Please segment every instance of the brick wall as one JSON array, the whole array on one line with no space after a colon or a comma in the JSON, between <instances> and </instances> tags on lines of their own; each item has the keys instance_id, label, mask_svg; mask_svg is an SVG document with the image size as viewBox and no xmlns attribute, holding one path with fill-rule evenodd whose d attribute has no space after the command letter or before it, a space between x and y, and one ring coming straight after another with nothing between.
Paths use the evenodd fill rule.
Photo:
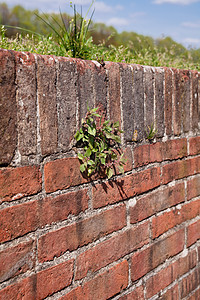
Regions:
<instances>
[{"instance_id":1,"label":"brick wall","mask_svg":"<svg viewBox=\"0 0 200 300\"><path fill-rule=\"evenodd\" d=\"M194 71L121 64L107 62L103 68L98 62L84 61L77 59L43 56L4 50L0 50L0 167L0 299L13 300L19 299L28 300L42 299L83 300L118 299L122 300L163 299L200 299L200 90L200 74ZM99 106L112 121L119 121L124 132L122 136L123 146L127 159L124 175L119 174L108 181L96 178L92 181L88 181L81 176L79 165L73 146L73 136L86 112L88 102L89 107ZM156 138L151 143L145 139L145 128L155 122L158 132ZM137 142L132 141L135 129L138 133Z\"/></svg>"}]
</instances>

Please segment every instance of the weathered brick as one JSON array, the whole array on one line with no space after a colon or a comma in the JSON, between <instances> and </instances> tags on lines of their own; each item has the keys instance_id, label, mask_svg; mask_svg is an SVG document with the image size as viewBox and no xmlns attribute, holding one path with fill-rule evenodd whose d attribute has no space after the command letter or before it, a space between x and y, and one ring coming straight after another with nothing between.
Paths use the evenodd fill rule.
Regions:
<instances>
[{"instance_id":1,"label":"weathered brick","mask_svg":"<svg viewBox=\"0 0 200 300\"><path fill-rule=\"evenodd\" d=\"M187 139L183 138L185 139L170 140L166 142L160 143L159 142L152 144L148 144L137 147L134 150L134 161L135 167L136 167L156 162L160 162L164 160L171 160L175 159L182 158L187 155Z\"/></svg>"},{"instance_id":2,"label":"weathered brick","mask_svg":"<svg viewBox=\"0 0 200 300\"><path fill-rule=\"evenodd\" d=\"M102 207L112 203L115 203L145 192L150 190L160 185L160 168L154 168L143 171L127 176L122 179L114 181L111 181L107 183L98 184L92 188L93 200L93 204L94 208ZM141 184L142 181L142 186Z\"/></svg>"},{"instance_id":3,"label":"weathered brick","mask_svg":"<svg viewBox=\"0 0 200 300\"><path fill-rule=\"evenodd\" d=\"M76 86L77 82L76 67L76 62L73 58L68 58L58 57L57 60L58 65L57 82L56 84L57 88L57 99L58 121L58 143L61 151L65 151L70 149L73 138L76 131L76 117L77 103Z\"/></svg>"},{"instance_id":4,"label":"weathered brick","mask_svg":"<svg viewBox=\"0 0 200 300\"><path fill-rule=\"evenodd\" d=\"M191 103L192 107L191 112L192 110L191 121L191 130L195 131L196 130L198 129L199 113L198 93L198 72L196 71L191 71L192 90L192 99Z\"/></svg>"},{"instance_id":5,"label":"weathered brick","mask_svg":"<svg viewBox=\"0 0 200 300\"><path fill-rule=\"evenodd\" d=\"M165 184L170 182L171 181L179 179L193 175L198 174L200 171L200 157L196 157L198 158L189 159L181 161L173 162L169 164L163 166L162 183Z\"/></svg>"},{"instance_id":6,"label":"weathered brick","mask_svg":"<svg viewBox=\"0 0 200 300\"><path fill-rule=\"evenodd\" d=\"M125 147L127 148L123 149L124 157L126 160L126 162L124 166L124 172L127 172L132 170L133 168L133 163L132 152L130 147Z\"/></svg>"},{"instance_id":7,"label":"weathered brick","mask_svg":"<svg viewBox=\"0 0 200 300\"><path fill-rule=\"evenodd\" d=\"M143 69L141 66L137 65L132 65L133 69L133 88L134 108L134 129L137 130L137 135L138 135L137 139L139 140L143 139L145 134L144 131L144 93L143 74ZM126 113L130 115L130 111ZM125 127L124 130L126 130Z\"/></svg>"},{"instance_id":8,"label":"weathered brick","mask_svg":"<svg viewBox=\"0 0 200 300\"><path fill-rule=\"evenodd\" d=\"M181 135L182 125L185 132L189 131L190 118L190 114L188 113L190 110L190 76L189 71L173 69L174 75L174 99L173 120L173 124L174 134L177 135Z\"/></svg>"},{"instance_id":9,"label":"weathered brick","mask_svg":"<svg viewBox=\"0 0 200 300\"><path fill-rule=\"evenodd\" d=\"M196 258L196 252L195 250L191 252L185 257L180 257L176 262L161 270L156 274L149 278L146 283L147 294L146 294L148 298L149 298L156 294L169 285L174 281L184 274L188 272L193 268L195 267L197 262ZM162 299L171 299L170 296L178 295L177 294L177 286L176 288L165 294L164 295Z\"/></svg>"},{"instance_id":10,"label":"weathered brick","mask_svg":"<svg viewBox=\"0 0 200 300\"><path fill-rule=\"evenodd\" d=\"M22 236L27 233L36 230L38 227L39 219L38 221L37 209L37 205L36 201L31 201L31 202L23 204L18 204L18 205L3 209L0 214L0 242L3 242L11 240L17 237Z\"/></svg>"},{"instance_id":11,"label":"weathered brick","mask_svg":"<svg viewBox=\"0 0 200 300\"><path fill-rule=\"evenodd\" d=\"M72 280L73 272L73 260L71 260L49 268L13 284L5 288L0 291L0 298L5 300L16 299L17 295L17 299L32 300L41 300L66 287L70 285Z\"/></svg>"},{"instance_id":12,"label":"weathered brick","mask_svg":"<svg viewBox=\"0 0 200 300\"><path fill-rule=\"evenodd\" d=\"M60 256L61 255L68 250L71 251L76 249L81 246L86 245L91 242L114 231L121 229L126 225L126 213L124 204L117 207L112 209L111 209L89 218L72 224L57 230L48 233L44 235L39 239L38 244L38 258L40 262L47 261L52 259L56 256Z\"/></svg>"},{"instance_id":13,"label":"weathered brick","mask_svg":"<svg viewBox=\"0 0 200 300\"><path fill-rule=\"evenodd\" d=\"M104 112L106 116L107 114L107 90L108 80L105 68L101 65L98 62L97 64L93 64L93 76L94 88L95 102L95 106L100 108L100 112Z\"/></svg>"},{"instance_id":14,"label":"weathered brick","mask_svg":"<svg viewBox=\"0 0 200 300\"><path fill-rule=\"evenodd\" d=\"M193 137L189 139L189 155L196 155L200 154L200 136L196 136L198 137Z\"/></svg>"},{"instance_id":15,"label":"weathered brick","mask_svg":"<svg viewBox=\"0 0 200 300\"><path fill-rule=\"evenodd\" d=\"M188 300L196 300L200 299L200 287L199 289L195 291L192 295L188 297Z\"/></svg>"},{"instance_id":16,"label":"weathered brick","mask_svg":"<svg viewBox=\"0 0 200 300\"><path fill-rule=\"evenodd\" d=\"M18 118L17 122L18 126L18 149L21 155L25 155L24 156L37 153L37 108L36 78L36 65L34 55L35 54L19 52L15 52L16 68L16 77L17 91L16 95L17 103L17 114Z\"/></svg>"},{"instance_id":17,"label":"weathered brick","mask_svg":"<svg viewBox=\"0 0 200 300\"><path fill-rule=\"evenodd\" d=\"M42 185L41 180L41 174L38 166L25 166L27 167L9 168L0 170L0 202L5 201L10 201L22 198L23 197L28 195L32 195L38 193L41 189Z\"/></svg>"},{"instance_id":18,"label":"weathered brick","mask_svg":"<svg viewBox=\"0 0 200 300\"><path fill-rule=\"evenodd\" d=\"M180 209L178 208L171 211L155 217L152 221L152 237L155 238L162 234L168 230L186 221L194 218L200 214L200 200L198 200L186 204L181 207Z\"/></svg>"},{"instance_id":19,"label":"weathered brick","mask_svg":"<svg viewBox=\"0 0 200 300\"><path fill-rule=\"evenodd\" d=\"M83 189L75 192L70 192L65 194L59 195L58 196L54 198L50 197L42 199L38 201L38 209L39 213L40 225L43 226L47 224L50 224L54 222L58 222L67 219L67 218L70 214L74 215L78 215L81 211L85 211L88 207L88 203L89 197L87 193L88 189Z\"/></svg>"},{"instance_id":20,"label":"weathered brick","mask_svg":"<svg viewBox=\"0 0 200 300\"><path fill-rule=\"evenodd\" d=\"M130 65L120 64L121 86L122 107L123 116L124 134L125 141L132 141L134 132L134 110L135 108L133 96L133 73L132 69Z\"/></svg>"},{"instance_id":21,"label":"weathered brick","mask_svg":"<svg viewBox=\"0 0 200 300\"><path fill-rule=\"evenodd\" d=\"M167 292L162 295L159 296L159 299L162 300L173 300L171 299L178 300L179 298L179 293L178 284L177 284L171 288L167 290Z\"/></svg>"},{"instance_id":22,"label":"weathered brick","mask_svg":"<svg viewBox=\"0 0 200 300\"><path fill-rule=\"evenodd\" d=\"M0 126L0 165L6 165L10 163L14 155L15 150L17 142L17 113L16 96L15 73L15 63L13 54L7 50L0 49L0 113L1 117Z\"/></svg>"},{"instance_id":23,"label":"weathered brick","mask_svg":"<svg viewBox=\"0 0 200 300\"><path fill-rule=\"evenodd\" d=\"M191 118L189 111L190 113L190 87L191 83L190 76L190 71L186 70L180 70L181 82L182 103L182 120L183 132L188 132L190 129L190 116Z\"/></svg>"},{"instance_id":24,"label":"weathered brick","mask_svg":"<svg viewBox=\"0 0 200 300\"><path fill-rule=\"evenodd\" d=\"M119 293L127 287L128 283L128 262L125 260L111 268L87 282L82 285L84 286L79 286L61 298L60 300L73 300L78 299L83 300L85 299L90 300L94 300L94 294L95 296L95 300L108 299Z\"/></svg>"},{"instance_id":25,"label":"weathered brick","mask_svg":"<svg viewBox=\"0 0 200 300\"><path fill-rule=\"evenodd\" d=\"M145 124L144 125L146 130L154 121L154 73L151 67L144 66L143 68L144 92L145 97L144 100L145 100L144 115Z\"/></svg>"},{"instance_id":26,"label":"weathered brick","mask_svg":"<svg viewBox=\"0 0 200 300\"><path fill-rule=\"evenodd\" d=\"M93 79L93 74L95 71L95 64L89 61L80 60L76 60L77 76L77 86L76 86L79 104L79 126L81 126L81 120L84 119L87 112L87 105L90 109L94 108L95 104L94 84Z\"/></svg>"},{"instance_id":27,"label":"weathered brick","mask_svg":"<svg viewBox=\"0 0 200 300\"><path fill-rule=\"evenodd\" d=\"M113 122L119 122L121 128L121 110L120 97L121 93L120 88L120 69L119 64L110 62L106 62L105 65L105 67L107 71L108 78L109 96L109 112L110 120Z\"/></svg>"},{"instance_id":28,"label":"weathered brick","mask_svg":"<svg viewBox=\"0 0 200 300\"><path fill-rule=\"evenodd\" d=\"M156 114L155 117L156 119L154 124L157 130L156 136L161 137L164 135L164 72L162 68L155 68L155 75L154 73L155 79L155 110Z\"/></svg>"},{"instance_id":29,"label":"weathered brick","mask_svg":"<svg viewBox=\"0 0 200 300\"><path fill-rule=\"evenodd\" d=\"M163 269L156 274L149 278L146 283L146 291L147 291L146 295L148 299L152 297L152 296L156 294L160 291L165 288L172 283L174 279L171 265L170 266Z\"/></svg>"},{"instance_id":30,"label":"weathered brick","mask_svg":"<svg viewBox=\"0 0 200 300\"><path fill-rule=\"evenodd\" d=\"M119 298L121 300L142 300L146 299L144 297L144 290L143 286L140 286L136 288L131 292Z\"/></svg>"},{"instance_id":31,"label":"weathered brick","mask_svg":"<svg viewBox=\"0 0 200 300\"><path fill-rule=\"evenodd\" d=\"M172 73L170 69L168 68L164 68L165 72L165 86L164 97L164 101L165 115L164 113L165 119L165 126L166 134L170 136L171 134L172 136L172 92L173 88L172 77Z\"/></svg>"},{"instance_id":32,"label":"weathered brick","mask_svg":"<svg viewBox=\"0 0 200 300\"><path fill-rule=\"evenodd\" d=\"M58 139L58 125L57 114L56 91L56 65L54 57L50 56L46 56L36 55L37 63L37 94L39 106L40 124L41 148L42 155L52 154L57 151Z\"/></svg>"},{"instance_id":33,"label":"weathered brick","mask_svg":"<svg viewBox=\"0 0 200 300\"><path fill-rule=\"evenodd\" d=\"M36 285L37 293L37 299L43 299L51 295L56 292L61 290L71 284L73 276L73 266L74 262L72 259L68 261L60 264L47 269L40 272L36 274L37 282L37 287Z\"/></svg>"},{"instance_id":34,"label":"weathered brick","mask_svg":"<svg viewBox=\"0 0 200 300\"><path fill-rule=\"evenodd\" d=\"M187 245L188 247L195 243L199 238L200 240L200 220L197 221L189 225L187 231L188 235L187 240Z\"/></svg>"},{"instance_id":35,"label":"weathered brick","mask_svg":"<svg viewBox=\"0 0 200 300\"><path fill-rule=\"evenodd\" d=\"M181 282L180 283L180 293L181 299L185 298L191 292L199 286L200 282L200 267L199 267L196 269L190 274L187 277L183 278Z\"/></svg>"},{"instance_id":36,"label":"weathered brick","mask_svg":"<svg viewBox=\"0 0 200 300\"><path fill-rule=\"evenodd\" d=\"M182 251L184 247L185 238L184 235L184 230L182 229L175 233L153 244L149 247L133 255L131 259L131 277L133 281L134 281L140 278L155 268L166 260L166 259L175 255Z\"/></svg>"},{"instance_id":37,"label":"weathered brick","mask_svg":"<svg viewBox=\"0 0 200 300\"><path fill-rule=\"evenodd\" d=\"M35 262L34 245L34 241L30 241L22 243L21 243L16 246L11 247L1 251L0 254L0 263L1 267L0 272L0 282L6 281L7 280L13 277L26 272L27 270L31 270L34 266Z\"/></svg>"},{"instance_id":38,"label":"weathered brick","mask_svg":"<svg viewBox=\"0 0 200 300\"><path fill-rule=\"evenodd\" d=\"M185 138L181 138L183 139L170 140L164 143L162 143L162 159L165 160L172 160L185 157L186 155L187 157L187 139Z\"/></svg>"},{"instance_id":39,"label":"weathered brick","mask_svg":"<svg viewBox=\"0 0 200 300\"><path fill-rule=\"evenodd\" d=\"M195 197L196 197L200 196L200 176L197 176L187 181L187 199L189 200Z\"/></svg>"},{"instance_id":40,"label":"weathered brick","mask_svg":"<svg viewBox=\"0 0 200 300\"><path fill-rule=\"evenodd\" d=\"M122 233L121 233L114 237L101 243L94 247L84 252L77 258L76 266L75 280L80 279L86 277L87 273L95 272L105 266L115 261L137 249L141 247L149 242L149 223L145 223L141 225L140 224L137 228L133 228Z\"/></svg>"},{"instance_id":41,"label":"weathered brick","mask_svg":"<svg viewBox=\"0 0 200 300\"><path fill-rule=\"evenodd\" d=\"M20 281L8 286L7 287L0 290L0 299L7 300L16 299L16 294L18 298L18 299L29 300L33 300L37 299L38 300L37 297L36 289L35 288L36 282L34 281L35 277L29 277Z\"/></svg>"},{"instance_id":42,"label":"weathered brick","mask_svg":"<svg viewBox=\"0 0 200 300\"><path fill-rule=\"evenodd\" d=\"M53 192L60 189L66 189L70 187L70 186L74 186L87 182L87 180L83 178L83 177L80 171L80 164L78 159L77 158L69 157L71 158L57 159L57 160L46 163L44 167L44 175L45 189L47 193Z\"/></svg>"},{"instance_id":43,"label":"weathered brick","mask_svg":"<svg viewBox=\"0 0 200 300\"><path fill-rule=\"evenodd\" d=\"M196 250L192 250L184 257L179 258L179 259L172 264L173 274L174 280L180 277L191 270L192 269L197 265L197 255Z\"/></svg>"},{"instance_id":44,"label":"weathered brick","mask_svg":"<svg viewBox=\"0 0 200 300\"><path fill-rule=\"evenodd\" d=\"M130 221L131 223L135 223L142 220L147 218L158 212L168 208L184 201L185 199L185 190L184 183L180 183L172 187L168 187L162 190L158 191L156 191L146 196L145 196L138 200L134 206L129 208L130 212Z\"/></svg>"}]
</instances>

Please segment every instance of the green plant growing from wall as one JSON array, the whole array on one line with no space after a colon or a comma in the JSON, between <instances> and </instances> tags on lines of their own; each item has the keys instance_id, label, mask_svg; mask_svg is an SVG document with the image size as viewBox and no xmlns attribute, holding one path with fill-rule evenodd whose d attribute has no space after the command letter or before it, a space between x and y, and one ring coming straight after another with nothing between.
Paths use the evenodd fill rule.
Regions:
<instances>
[{"instance_id":1,"label":"green plant growing from wall","mask_svg":"<svg viewBox=\"0 0 200 300\"><path fill-rule=\"evenodd\" d=\"M154 138L156 135L158 130L157 129L154 123L154 121L151 125L150 127L149 125L145 131L146 131L146 138L149 140L155 139Z\"/></svg>"},{"instance_id":2,"label":"green plant growing from wall","mask_svg":"<svg viewBox=\"0 0 200 300\"><path fill-rule=\"evenodd\" d=\"M110 179L114 174L117 166L120 173L124 173L124 169L123 166L126 161L120 147L121 141L119 133L123 132L119 128L119 122L113 123L109 120L103 121L103 115L98 114L98 108L89 109L89 107L85 119L82 119L82 124L80 129L75 133L76 145L78 148L82 148L82 151L78 152L78 157L81 162L80 169L81 172L86 174L89 177L94 174L98 173L100 175L106 176Z\"/></svg>"},{"instance_id":3,"label":"green plant growing from wall","mask_svg":"<svg viewBox=\"0 0 200 300\"><path fill-rule=\"evenodd\" d=\"M69 26L66 22L63 15L60 10L60 22L56 20L52 15L50 20L49 16L44 14L44 18L39 15L37 13L36 16L40 19L53 31L56 41L65 52L70 56L76 58L88 59L92 50L93 46L92 37L88 37L89 29L94 12L94 9L89 19L87 21L87 16L92 6L94 1L93 0L87 12L85 17L82 16L82 9L80 14L78 13L74 4L73 6L74 14L73 18L69 22ZM72 2L70 2L70 6L72 7Z\"/></svg>"}]
</instances>

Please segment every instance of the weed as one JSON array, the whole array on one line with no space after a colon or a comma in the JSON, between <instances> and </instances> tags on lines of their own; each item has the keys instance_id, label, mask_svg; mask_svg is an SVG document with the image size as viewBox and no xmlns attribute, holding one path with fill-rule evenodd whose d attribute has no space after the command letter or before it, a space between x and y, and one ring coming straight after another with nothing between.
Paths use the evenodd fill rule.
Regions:
<instances>
[{"instance_id":1,"label":"weed","mask_svg":"<svg viewBox=\"0 0 200 300\"><path fill-rule=\"evenodd\" d=\"M124 169L123 166L126 161L124 158L120 148L121 140L118 134L122 132L119 128L119 122L113 123L109 120L103 121L103 116L98 114L98 108L89 109L89 107L85 119L82 120L82 125L80 129L76 132L75 136L76 142L77 140L76 146L83 149L78 153L78 157L81 162L80 169L81 172L86 174L89 177L94 174L97 173L104 176L105 174L109 179L114 174L115 168L117 165L119 172L124 173Z\"/></svg>"}]
</instances>

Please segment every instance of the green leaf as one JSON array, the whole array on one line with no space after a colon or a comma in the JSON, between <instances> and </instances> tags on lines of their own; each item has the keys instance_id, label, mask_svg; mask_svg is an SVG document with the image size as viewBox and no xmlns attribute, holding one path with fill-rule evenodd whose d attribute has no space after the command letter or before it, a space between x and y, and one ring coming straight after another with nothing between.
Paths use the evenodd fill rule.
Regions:
<instances>
[{"instance_id":1,"label":"green leaf","mask_svg":"<svg viewBox=\"0 0 200 300\"><path fill-rule=\"evenodd\" d=\"M88 165L92 166L93 165L96 163L92 160L89 160L88 163Z\"/></svg>"},{"instance_id":2,"label":"green leaf","mask_svg":"<svg viewBox=\"0 0 200 300\"><path fill-rule=\"evenodd\" d=\"M109 180L113 175L114 174L113 169L109 168L107 168L106 173Z\"/></svg>"},{"instance_id":3,"label":"green leaf","mask_svg":"<svg viewBox=\"0 0 200 300\"><path fill-rule=\"evenodd\" d=\"M78 130L74 136L77 141L82 140L80 139L84 136L81 134L80 135L80 130L79 132Z\"/></svg>"},{"instance_id":4,"label":"green leaf","mask_svg":"<svg viewBox=\"0 0 200 300\"><path fill-rule=\"evenodd\" d=\"M85 156L88 157L90 157L91 153L92 153L90 148L87 148L86 153L85 151Z\"/></svg>"},{"instance_id":5,"label":"green leaf","mask_svg":"<svg viewBox=\"0 0 200 300\"><path fill-rule=\"evenodd\" d=\"M105 162L105 158L101 158L101 164L105 165L106 161Z\"/></svg>"},{"instance_id":6,"label":"green leaf","mask_svg":"<svg viewBox=\"0 0 200 300\"><path fill-rule=\"evenodd\" d=\"M83 173L86 169L85 165L83 164L81 164L80 167L80 171Z\"/></svg>"},{"instance_id":7,"label":"green leaf","mask_svg":"<svg viewBox=\"0 0 200 300\"><path fill-rule=\"evenodd\" d=\"M88 129L88 133L92 135L93 136L97 135L96 134L96 129L89 126Z\"/></svg>"},{"instance_id":8,"label":"green leaf","mask_svg":"<svg viewBox=\"0 0 200 300\"><path fill-rule=\"evenodd\" d=\"M85 159L84 158L83 154L79 153L78 154L78 158L81 160Z\"/></svg>"}]
</instances>

